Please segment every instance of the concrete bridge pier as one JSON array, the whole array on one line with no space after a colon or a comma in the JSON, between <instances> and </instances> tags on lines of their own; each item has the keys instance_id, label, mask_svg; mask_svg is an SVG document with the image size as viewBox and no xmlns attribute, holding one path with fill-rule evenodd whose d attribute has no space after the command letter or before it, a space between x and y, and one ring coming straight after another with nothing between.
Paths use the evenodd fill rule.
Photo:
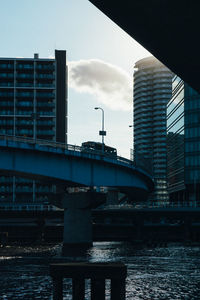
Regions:
<instances>
[{"instance_id":1,"label":"concrete bridge pier","mask_svg":"<svg viewBox=\"0 0 200 300\"><path fill-rule=\"evenodd\" d=\"M107 199L106 204L109 205L117 205L119 201L118 196L118 190L114 188L109 188L107 192Z\"/></svg>"},{"instance_id":2,"label":"concrete bridge pier","mask_svg":"<svg viewBox=\"0 0 200 300\"><path fill-rule=\"evenodd\" d=\"M64 215L64 226L63 243L62 254L64 255L70 252L74 254L78 251L84 250L92 246L93 242L92 231L92 208L95 208L101 204L105 201L105 195L101 193L91 192L81 192L77 193L65 194L63 201Z\"/></svg>"}]
</instances>

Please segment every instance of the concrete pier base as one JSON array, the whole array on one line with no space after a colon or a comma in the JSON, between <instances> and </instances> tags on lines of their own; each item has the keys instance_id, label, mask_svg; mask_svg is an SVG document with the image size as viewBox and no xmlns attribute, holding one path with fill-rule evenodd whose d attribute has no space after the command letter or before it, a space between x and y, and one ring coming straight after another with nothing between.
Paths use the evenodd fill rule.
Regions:
<instances>
[{"instance_id":1,"label":"concrete pier base","mask_svg":"<svg viewBox=\"0 0 200 300\"><path fill-rule=\"evenodd\" d=\"M92 246L93 241L92 234L92 214L91 209L96 206L97 206L101 203L105 196L98 193L92 192L81 192L79 193L65 194L63 201L64 215L64 226L63 243L62 254L64 255L70 252L75 254L77 250L81 251L87 249Z\"/></svg>"},{"instance_id":2,"label":"concrete pier base","mask_svg":"<svg viewBox=\"0 0 200 300\"><path fill-rule=\"evenodd\" d=\"M118 196L118 192L117 190L113 188L109 188L107 194L107 196L106 205L110 206L108 205L117 205L119 202Z\"/></svg>"}]
</instances>

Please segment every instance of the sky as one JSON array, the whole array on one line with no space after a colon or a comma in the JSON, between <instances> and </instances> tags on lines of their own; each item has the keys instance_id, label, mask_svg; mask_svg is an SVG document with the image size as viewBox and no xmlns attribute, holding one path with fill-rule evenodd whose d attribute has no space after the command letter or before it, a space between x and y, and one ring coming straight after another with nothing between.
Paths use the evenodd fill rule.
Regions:
<instances>
[{"instance_id":1,"label":"sky","mask_svg":"<svg viewBox=\"0 0 200 300\"><path fill-rule=\"evenodd\" d=\"M100 130L102 126L102 114L100 110L94 110L94 107L100 107L104 110L106 135L105 144L117 148L118 155L130 158L130 150L133 146L133 129L128 126L133 124L132 96L133 92L133 72L135 62L151 54L141 46L132 38L87 0L0 0L0 34L1 38L0 57L33 57L35 53L39 53L40 58L53 57L55 49L67 51L68 79L68 143L78 145L85 141L94 141L101 142Z\"/></svg>"}]
</instances>

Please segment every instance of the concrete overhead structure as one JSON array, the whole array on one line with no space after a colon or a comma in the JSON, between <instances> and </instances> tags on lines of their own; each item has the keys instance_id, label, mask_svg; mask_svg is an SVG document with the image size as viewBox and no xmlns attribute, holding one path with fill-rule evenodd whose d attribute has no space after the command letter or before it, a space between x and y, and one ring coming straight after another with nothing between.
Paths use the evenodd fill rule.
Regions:
<instances>
[{"instance_id":1,"label":"concrete overhead structure","mask_svg":"<svg viewBox=\"0 0 200 300\"><path fill-rule=\"evenodd\" d=\"M199 58L200 48L200 44L198 40L199 34L200 21L199 17L200 5L200 1L164 0L127 0L123 1L108 0L88 0L97 7L118 25L143 46L172 71L180 77L193 88L200 92L200 86L199 82L200 74L200 62Z\"/></svg>"}]
</instances>

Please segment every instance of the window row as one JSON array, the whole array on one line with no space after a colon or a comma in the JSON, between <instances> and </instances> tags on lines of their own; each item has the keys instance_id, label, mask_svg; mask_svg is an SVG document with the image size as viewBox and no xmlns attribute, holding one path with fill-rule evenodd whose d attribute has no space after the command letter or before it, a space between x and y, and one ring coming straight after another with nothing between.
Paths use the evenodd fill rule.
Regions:
<instances>
[{"instance_id":1,"label":"window row","mask_svg":"<svg viewBox=\"0 0 200 300\"><path fill-rule=\"evenodd\" d=\"M195 127L193 128L186 128L185 131L185 137L187 138L200 137L200 127Z\"/></svg>"},{"instance_id":2,"label":"window row","mask_svg":"<svg viewBox=\"0 0 200 300\"><path fill-rule=\"evenodd\" d=\"M185 159L185 165L188 166L193 166L200 167L200 153L199 155L193 156L186 156Z\"/></svg>"}]
</instances>

